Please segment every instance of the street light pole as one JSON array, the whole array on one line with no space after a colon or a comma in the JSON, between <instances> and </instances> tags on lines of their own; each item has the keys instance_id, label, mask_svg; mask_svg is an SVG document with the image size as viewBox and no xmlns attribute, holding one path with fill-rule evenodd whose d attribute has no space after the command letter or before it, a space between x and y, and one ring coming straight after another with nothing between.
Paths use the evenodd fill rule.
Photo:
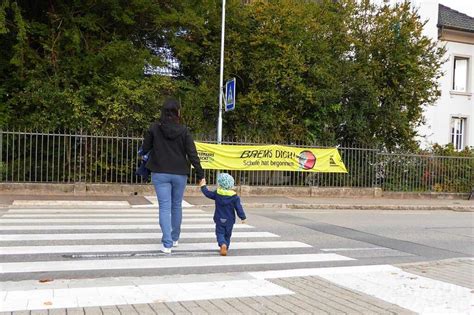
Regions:
<instances>
[{"instance_id":1,"label":"street light pole","mask_svg":"<svg viewBox=\"0 0 474 315\"><path fill-rule=\"evenodd\" d=\"M223 93L224 87L223 89L224 73L224 50L225 28L225 10L226 0L222 0L222 16L221 39L221 46L220 69L220 74L219 97L219 113L218 117L217 136L217 143L220 144L222 143L222 117L223 105L222 105L224 97Z\"/></svg>"}]
</instances>

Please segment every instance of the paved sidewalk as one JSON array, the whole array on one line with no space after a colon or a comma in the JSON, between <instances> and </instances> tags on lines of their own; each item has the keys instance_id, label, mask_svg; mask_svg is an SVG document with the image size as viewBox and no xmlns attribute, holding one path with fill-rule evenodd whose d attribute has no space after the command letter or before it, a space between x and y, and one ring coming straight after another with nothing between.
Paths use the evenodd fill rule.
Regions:
<instances>
[{"instance_id":1,"label":"paved sidewalk","mask_svg":"<svg viewBox=\"0 0 474 315\"><path fill-rule=\"evenodd\" d=\"M296 294L260 297L248 297L205 300L174 302L94 307L59 309L36 311L30 311L7 313L0 313L0 315L52 314L63 315L79 314L91 315L102 314L106 315L137 314L143 315L168 314L415 314L415 313L397 306L367 295L346 289L318 277L296 277L292 278L275 279L271 281L275 284L287 288Z\"/></svg>"},{"instance_id":2,"label":"paved sidewalk","mask_svg":"<svg viewBox=\"0 0 474 315\"><path fill-rule=\"evenodd\" d=\"M454 284L474 290L474 260L463 260L456 259L452 260L448 260L401 265L398 266L408 272L422 276Z\"/></svg>"},{"instance_id":3,"label":"paved sidewalk","mask_svg":"<svg viewBox=\"0 0 474 315\"><path fill-rule=\"evenodd\" d=\"M114 195L106 196L90 196L68 195L26 195L4 194L0 194L0 207L7 207L12 205L15 200L39 200L62 201L127 201L131 205L135 205L146 204L150 203L144 197L140 196L112 196Z\"/></svg>"},{"instance_id":4,"label":"paved sidewalk","mask_svg":"<svg viewBox=\"0 0 474 315\"><path fill-rule=\"evenodd\" d=\"M277 276L282 273L249 273L254 276L264 278L276 285L292 291L292 294L201 300L191 300L175 302L163 302L95 307L76 308L15 312L4 312L0 315L49 314L147 314L287 314L413 314L420 312L442 311L440 307L445 307L444 310L452 308L452 314L468 314L474 310L472 303L472 289L474 282L474 261L468 258L401 265L397 267L371 266L363 267L359 270L337 268L301 270L301 273L314 273L309 276ZM373 294L362 293L367 289L360 281L358 291L336 283L337 275L342 276L344 279L354 277L361 279L368 276L378 275L387 269L389 277L404 279L398 288L389 282L376 283L378 290ZM459 290L470 292L471 298L464 294L464 300L455 300L459 295ZM390 290L402 290L400 296L390 295ZM442 295L431 296L433 290ZM395 301L406 308L388 301Z\"/></svg>"},{"instance_id":5,"label":"paved sidewalk","mask_svg":"<svg viewBox=\"0 0 474 315\"><path fill-rule=\"evenodd\" d=\"M247 196L242 198L244 206L249 208L278 209L329 209L352 210L441 210L464 211L474 211L474 200L444 199L400 199L378 198L328 198L306 197L264 196ZM126 201L132 206L152 205L144 196L76 196L54 195L0 195L0 208L5 208L12 205L15 200L29 200L92 201ZM204 208L213 207L213 201L202 196L185 196L185 200L189 203L197 207Z\"/></svg>"},{"instance_id":6,"label":"paved sidewalk","mask_svg":"<svg viewBox=\"0 0 474 315\"><path fill-rule=\"evenodd\" d=\"M433 199L400 199L378 198L327 198L305 197L264 196L254 197L253 195L248 197L242 197L242 201L245 207L260 208L275 208L298 209L331 209L364 210L442 210L465 211L474 211L474 201L467 200ZM185 197L186 201L199 207L213 206L213 201L203 197Z\"/></svg>"}]
</instances>

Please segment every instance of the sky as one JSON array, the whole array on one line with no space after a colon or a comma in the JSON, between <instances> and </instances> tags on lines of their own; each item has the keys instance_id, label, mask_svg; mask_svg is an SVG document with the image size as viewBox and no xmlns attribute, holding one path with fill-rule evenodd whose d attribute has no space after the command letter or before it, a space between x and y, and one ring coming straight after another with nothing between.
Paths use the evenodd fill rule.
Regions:
<instances>
[{"instance_id":1,"label":"sky","mask_svg":"<svg viewBox=\"0 0 474 315\"><path fill-rule=\"evenodd\" d=\"M439 3L458 11L462 13L464 13L472 17L474 17L474 0L439 0Z\"/></svg>"},{"instance_id":2,"label":"sky","mask_svg":"<svg viewBox=\"0 0 474 315\"><path fill-rule=\"evenodd\" d=\"M474 0L412 0L412 4L413 3L417 6L424 2L433 2L440 3L444 5L460 12L468 15L472 17L474 17ZM381 0L371 0L376 3L380 3L387 2L387 1ZM402 0L387 0L391 3L394 3L404 1Z\"/></svg>"}]
</instances>

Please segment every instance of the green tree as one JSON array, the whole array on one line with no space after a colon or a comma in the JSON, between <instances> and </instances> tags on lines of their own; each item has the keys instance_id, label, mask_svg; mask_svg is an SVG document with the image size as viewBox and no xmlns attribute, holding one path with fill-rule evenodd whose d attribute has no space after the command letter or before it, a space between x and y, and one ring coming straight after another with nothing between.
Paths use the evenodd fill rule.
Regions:
<instances>
[{"instance_id":1,"label":"green tree","mask_svg":"<svg viewBox=\"0 0 474 315\"><path fill-rule=\"evenodd\" d=\"M422 34L424 23L412 9L408 1L394 6L377 7L366 0L358 4L352 1L347 1L347 5L351 7L352 12L348 21L350 26L350 50L344 63L347 69L347 79L343 80L345 95L338 130L338 137L346 141L352 141L370 144L379 144L391 148L401 147L412 150L417 146L415 142L416 129L422 122L422 107L432 105L440 95L438 79L441 75L440 67L443 62L444 49Z\"/></svg>"},{"instance_id":2,"label":"green tree","mask_svg":"<svg viewBox=\"0 0 474 315\"><path fill-rule=\"evenodd\" d=\"M444 50L422 34L423 23L407 2L393 6L371 4L368 0L314 1L292 0L256 0L246 4L239 0L229 0L227 5L225 71L225 78L237 77L237 110L224 114L224 135L249 136L276 142L358 143L383 146L387 148L415 148L416 127L422 123L422 108L434 103L439 94L438 82ZM48 1L4 0L0 9L0 126L8 124L21 127L86 129L106 131L140 130L157 116L159 103L168 94L179 96L182 102L184 121L198 133L215 134L217 116L221 23L221 1L207 0L156 1L152 0ZM165 76L144 71L164 65L168 51L180 63L175 77Z\"/></svg>"},{"instance_id":3,"label":"green tree","mask_svg":"<svg viewBox=\"0 0 474 315\"><path fill-rule=\"evenodd\" d=\"M148 121L158 113L158 104L164 95L171 93L176 89L174 82L167 76L145 76L144 67L162 65L163 61L153 48L161 46L161 28L155 19L162 9L151 0L111 1L22 1L4 0L0 12L0 38L2 45L0 56L0 111L1 115L0 126L8 123L12 126L47 129L67 128L72 129L82 128L98 131L114 131L140 127L133 126Z\"/></svg>"},{"instance_id":4,"label":"green tree","mask_svg":"<svg viewBox=\"0 0 474 315\"><path fill-rule=\"evenodd\" d=\"M237 0L227 2L226 34L225 77L237 77L238 91L238 110L225 114L225 133L239 136L248 135L271 141L287 141L334 138L330 122L338 111L341 91L335 73L341 72L339 61L346 47L344 24L340 17L343 7L331 1L325 1L321 4L291 0L277 1L253 1L248 6ZM218 94L218 82L220 47L220 5L214 1L178 1L174 6L167 24L174 26L167 41L181 65L180 80L184 81L187 88L183 96L186 118L201 132L213 132L216 126Z\"/></svg>"},{"instance_id":5,"label":"green tree","mask_svg":"<svg viewBox=\"0 0 474 315\"><path fill-rule=\"evenodd\" d=\"M338 1L323 0L316 2L292 0L272 1L253 1L247 6L236 0L230 2L227 6L225 72L227 78L235 76L238 84L237 111L224 114L224 134L248 135L271 141L315 141L319 143L359 143L369 145L380 145L390 148L402 147L411 149L415 147L416 126L422 124L422 107L432 105L439 95L438 82L444 50L422 34L423 23L407 2L393 6L376 6L367 1L344 0ZM182 64L180 78L187 83L188 89L182 99L189 105L188 120L202 132L214 132L217 116L220 26L220 6L212 1L190 1L174 5L174 31L169 33L168 43Z\"/></svg>"},{"instance_id":6,"label":"green tree","mask_svg":"<svg viewBox=\"0 0 474 315\"><path fill-rule=\"evenodd\" d=\"M331 122L338 113L340 108L341 87L338 81L342 70L339 64L347 45L345 27L340 15L344 15L344 8L336 2L324 1L320 3L287 0L283 1L256 1L247 7L247 18L249 26L244 38L246 42L238 42L231 48L240 52L234 59L241 55L241 62L230 62L229 72L239 73L245 84L239 102L240 113L231 113L228 118L228 126L242 134L246 128L256 135L275 141L284 141L333 140L334 136ZM235 35L240 33L241 26L231 27Z\"/></svg>"}]
</instances>

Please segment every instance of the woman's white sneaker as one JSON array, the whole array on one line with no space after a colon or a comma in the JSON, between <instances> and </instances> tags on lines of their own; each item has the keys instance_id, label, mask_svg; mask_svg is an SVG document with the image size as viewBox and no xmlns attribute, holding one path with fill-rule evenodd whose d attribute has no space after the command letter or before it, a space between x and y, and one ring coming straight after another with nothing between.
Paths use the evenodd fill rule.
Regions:
<instances>
[{"instance_id":1,"label":"woman's white sneaker","mask_svg":"<svg viewBox=\"0 0 474 315\"><path fill-rule=\"evenodd\" d=\"M173 241L173 247L178 247L179 244L178 241Z\"/></svg>"},{"instance_id":2,"label":"woman's white sneaker","mask_svg":"<svg viewBox=\"0 0 474 315\"><path fill-rule=\"evenodd\" d=\"M163 246L161 249L161 253L162 252L166 254L171 254L172 251L171 248L167 248Z\"/></svg>"}]
</instances>

